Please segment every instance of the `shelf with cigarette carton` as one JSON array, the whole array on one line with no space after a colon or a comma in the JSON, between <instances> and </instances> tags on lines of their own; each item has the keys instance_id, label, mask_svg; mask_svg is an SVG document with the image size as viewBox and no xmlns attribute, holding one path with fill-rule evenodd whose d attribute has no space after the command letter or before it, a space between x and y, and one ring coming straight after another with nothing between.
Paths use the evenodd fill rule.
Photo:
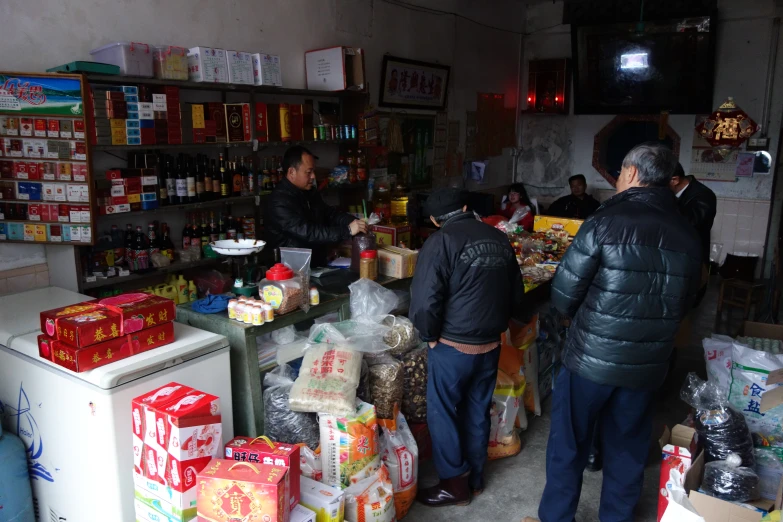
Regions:
<instances>
[{"instance_id":1,"label":"shelf with cigarette carton","mask_svg":"<svg viewBox=\"0 0 783 522\"><path fill-rule=\"evenodd\" d=\"M92 207L90 156L84 105L85 86L81 75L20 73L0 73L0 80L5 96L0 113L0 221L0 242L67 243L85 245L93 244L94 213Z\"/></svg>"},{"instance_id":2,"label":"shelf with cigarette carton","mask_svg":"<svg viewBox=\"0 0 783 522\"><path fill-rule=\"evenodd\" d=\"M140 272L133 272L125 276L101 277L95 277L82 283L81 289L82 291L116 285L158 277L171 273L184 271L193 268L218 265L225 260L218 258L204 258L195 261L181 262L174 262L164 267L155 268Z\"/></svg>"}]
</instances>

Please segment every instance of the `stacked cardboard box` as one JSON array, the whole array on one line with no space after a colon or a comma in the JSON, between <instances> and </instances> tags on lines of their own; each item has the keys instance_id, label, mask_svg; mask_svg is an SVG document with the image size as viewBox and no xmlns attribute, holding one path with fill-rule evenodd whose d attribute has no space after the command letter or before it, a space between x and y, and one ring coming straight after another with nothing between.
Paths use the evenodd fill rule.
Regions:
<instances>
[{"instance_id":1,"label":"stacked cardboard box","mask_svg":"<svg viewBox=\"0 0 783 522\"><path fill-rule=\"evenodd\" d=\"M141 92L137 86L101 86L92 88L92 100L94 111L93 128L93 136L95 145L133 145L178 144L182 143L179 86L163 86L160 93Z\"/></svg>"},{"instance_id":2,"label":"stacked cardboard box","mask_svg":"<svg viewBox=\"0 0 783 522\"><path fill-rule=\"evenodd\" d=\"M132 417L136 514L138 520L165 520L183 522L196 518L196 477L220 451L222 440L222 422L218 397L173 382L132 400Z\"/></svg>"}]
</instances>

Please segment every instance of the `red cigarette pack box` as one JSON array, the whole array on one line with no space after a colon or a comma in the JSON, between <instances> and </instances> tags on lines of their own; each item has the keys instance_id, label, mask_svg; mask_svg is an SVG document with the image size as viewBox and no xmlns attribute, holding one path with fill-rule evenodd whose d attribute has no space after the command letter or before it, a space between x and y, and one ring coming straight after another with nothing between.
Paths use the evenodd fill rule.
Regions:
<instances>
[{"instance_id":1,"label":"red cigarette pack box","mask_svg":"<svg viewBox=\"0 0 783 522\"><path fill-rule=\"evenodd\" d=\"M300 446L273 442L269 442L259 437L252 440L246 437L236 437L225 446L225 459L257 464L259 463L269 465L289 467L291 495L289 508L293 509L300 500Z\"/></svg>"},{"instance_id":2,"label":"red cigarette pack box","mask_svg":"<svg viewBox=\"0 0 783 522\"><path fill-rule=\"evenodd\" d=\"M197 512L199 520L228 520L235 517L240 520L260 520L266 522L288 522L290 513L288 497L290 489L290 473L285 467L256 464L220 459L213 459L198 475L198 489Z\"/></svg>"},{"instance_id":3,"label":"red cigarette pack box","mask_svg":"<svg viewBox=\"0 0 783 522\"><path fill-rule=\"evenodd\" d=\"M121 315L123 333L128 334L173 321L176 316L176 308L174 302L170 299L143 293L128 293L100 300L99 304L112 311Z\"/></svg>"},{"instance_id":4,"label":"red cigarette pack box","mask_svg":"<svg viewBox=\"0 0 783 522\"><path fill-rule=\"evenodd\" d=\"M207 104L208 108L209 119L215 122L215 132L218 142L225 142L227 138L225 120L225 111L223 103L211 102Z\"/></svg>"},{"instance_id":5,"label":"red cigarette pack box","mask_svg":"<svg viewBox=\"0 0 783 522\"><path fill-rule=\"evenodd\" d=\"M301 141L305 139L310 140L312 136L303 137L303 111L302 104L290 104L289 109L289 120L291 137L292 141Z\"/></svg>"},{"instance_id":6,"label":"red cigarette pack box","mask_svg":"<svg viewBox=\"0 0 783 522\"><path fill-rule=\"evenodd\" d=\"M45 118L34 118L34 137L47 137L48 122Z\"/></svg>"},{"instance_id":7,"label":"red cigarette pack box","mask_svg":"<svg viewBox=\"0 0 783 522\"><path fill-rule=\"evenodd\" d=\"M678 481L678 485L682 487L685 474L697 457L699 448L697 435L695 429L681 425L677 425L670 431L667 426L659 442L661 446L663 459L660 470L658 507L658 521L660 521L669 503L668 498L675 480Z\"/></svg>"}]
</instances>

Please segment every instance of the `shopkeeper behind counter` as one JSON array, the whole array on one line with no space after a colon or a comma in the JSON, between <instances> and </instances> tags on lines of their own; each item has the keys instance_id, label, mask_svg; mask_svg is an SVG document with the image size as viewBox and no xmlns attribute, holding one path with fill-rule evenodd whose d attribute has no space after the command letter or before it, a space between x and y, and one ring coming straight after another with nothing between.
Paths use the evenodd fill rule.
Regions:
<instances>
[{"instance_id":1,"label":"shopkeeper behind counter","mask_svg":"<svg viewBox=\"0 0 783 522\"><path fill-rule=\"evenodd\" d=\"M266 245L269 251L279 247L309 248L313 251L312 266L325 266L327 261L327 252L329 245L335 244L367 230L366 223L349 214L341 212L325 204L315 187L315 156L303 146L292 146L285 152L282 165L285 176L279 183L269 198L266 207L264 224Z\"/></svg>"}]
</instances>

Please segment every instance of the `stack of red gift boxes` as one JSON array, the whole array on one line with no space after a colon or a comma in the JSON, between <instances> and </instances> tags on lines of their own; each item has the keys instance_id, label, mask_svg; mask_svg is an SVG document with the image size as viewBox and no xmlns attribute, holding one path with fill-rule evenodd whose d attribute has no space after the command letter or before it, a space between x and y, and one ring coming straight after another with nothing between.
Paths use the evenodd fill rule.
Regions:
<instances>
[{"instance_id":1,"label":"stack of red gift boxes","mask_svg":"<svg viewBox=\"0 0 783 522\"><path fill-rule=\"evenodd\" d=\"M44 334L38 336L39 356L75 372L86 371L174 342L174 330L172 322L176 314L175 301L150 294L130 293L95 301L85 302L40 313L41 327Z\"/></svg>"},{"instance_id":2,"label":"stack of red gift boxes","mask_svg":"<svg viewBox=\"0 0 783 522\"><path fill-rule=\"evenodd\" d=\"M132 417L135 489L137 520L187 520L195 516L196 498L196 477L222 449L222 428L219 401L219 397L173 382L132 400Z\"/></svg>"}]
</instances>

